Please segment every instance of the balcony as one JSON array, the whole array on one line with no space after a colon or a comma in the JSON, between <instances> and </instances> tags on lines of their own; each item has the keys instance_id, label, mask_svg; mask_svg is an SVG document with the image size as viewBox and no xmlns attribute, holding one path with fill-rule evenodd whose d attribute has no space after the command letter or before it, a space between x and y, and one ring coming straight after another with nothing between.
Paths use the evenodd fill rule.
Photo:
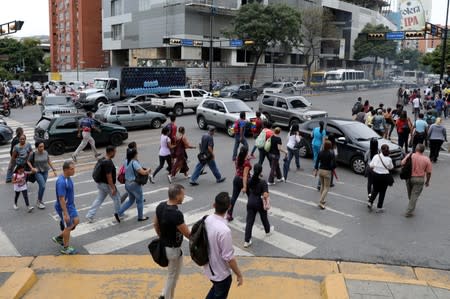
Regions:
<instances>
[{"instance_id":1,"label":"balcony","mask_svg":"<svg viewBox=\"0 0 450 299\"><path fill-rule=\"evenodd\" d=\"M185 6L197 11L205 13L211 13L211 9L213 6L213 13L219 15L228 15L232 16L236 14L238 7L237 1L219 0L185 0Z\"/></svg>"}]
</instances>

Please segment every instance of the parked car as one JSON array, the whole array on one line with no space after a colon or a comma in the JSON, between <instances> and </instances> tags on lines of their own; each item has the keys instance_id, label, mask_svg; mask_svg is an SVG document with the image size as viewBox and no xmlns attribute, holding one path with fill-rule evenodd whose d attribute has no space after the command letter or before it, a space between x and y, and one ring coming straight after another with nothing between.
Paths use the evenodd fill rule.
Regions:
<instances>
[{"instance_id":1,"label":"parked car","mask_svg":"<svg viewBox=\"0 0 450 299\"><path fill-rule=\"evenodd\" d=\"M10 142L12 140L13 136L13 132L12 128L5 124L7 123L2 119L3 122L0 122L0 144L6 144Z\"/></svg>"},{"instance_id":2,"label":"parked car","mask_svg":"<svg viewBox=\"0 0 450 299\"><path fill-rule=\"evenodd\" d=\"M239 85L234 85L226 86L220 90L220 97L229 98L235 98L243 100L247 99L253 101L257 99L257 97L258 93L256 88L252 88L249 84L243 84Z\"/></svg>"},{"instance_id":3,"label":"parked car","mask_svg":"<svg viewBox=\"0 0 450 299\"><path fill-rule=\"evenodd\" d=\"M152 98L152 104L156 109L158 111L165 113L172 112L179 116L183 115L185 109L191 109L195 112L202 99L210 94L206 91L201 89L172 89L170 92L168 97L156 98Z\"/></svg>"},{"instance_id":4,"label":"parked car","mask_svg":"<svg viewBox=\"0 0 450 299\"><path fill-rule=\"evenodd\" d=\"M82 139L77 137L79 123L85 115L83 114L66 114L68 115L54 116L42 116L35 126L34 138L35 142L43 142L51 155L62 155L66 149L74 149L80 144ZM127 128L114 124L105 123L95 120L95 126L101 130L99 132L95 130L92 132L92 136L95 140L97 145L109 145L109 144L117 146L122 144L128 137Z\"/></svg>"},{"instance_id":5,"label":"parked car","mask_svg":"<svg viewBox=\"0 0 450 299\"><path fill-rule=\"evenodd\" d=\"M69 82L68 86L69 86L75 90L76 90L76 91L85 89L86 85L84 82L78 81L72 81L70 82Z\"/></svg>"},{"instance_id":6,"label":"parked car","mask_svg":"<svg viewBox=\"0 0 450 299\"><path fill-rule=\"evenodd\" d=\"M233 127L236 120L239 119L240 112L245 111L246 113L247 120L251 122L256 118L255 112L247 105L238 99L224 98L211 98L213 97L202 100L204 101L198 106L196 114L197 122L200 129L205 130L207 129L208 125L212 125L218 128L225 129L228 135L232 137L234 134ZM262 116L262 120L266 121L265 117Z\"/></svg>"},{"instance_id":7,"label":"parked car","mask_svg":"<svg viewBox=\"0 0 450 299\"><path fill-rule=\"evenodd\" d=\"M364 174L366 165L365 166L364 156L370 145L371 138L377 138L380 150L383 144L388 144L390 151L390 156L396 168L400 167L404 154L399 146L386 139L382 138L375 132L364 124L353 120L337 118L325 118L321 119L315 119L300 125L300 135L306 140L301 144L303 145L300 149L300 155L304 157L312 155L311 140L311 133L314 128L319 126L319 121L324 121L326 125L327 136L331 136L335 139L338 154L336 158L337 162L350 166L353 171L358 174Z\"/></svg>"},{"instance_id":8,"label":"parked car","mask_svg":"<svg viewBox=\"0 0 450 299\"><path fill-rule=\"evenodd\" d=\"M262 94L259 103L259 110L267 119L270 123L282 126L290 127L295 123L301 123L313 119L327 116L327 111L313 110L310 102L305 98L301 96L288 95L284 94Z\"/></svg>"},{"instance_id":9,"label":"parked car","mask_svg":"<svg viewBox=\"0 0 450 299\"><path fill-rule=\"evenodd\" d=\"M257 87L256 86L257 92L258 96L259 95L263 93L264 89L269 87L271 86L273 82L266 82L261 85Z\"/></svg>"},{"instance_id":10,"label":"parked car","mask_svg":"<svg viewBox=\"0 0 450 299\"><path fill-rule=\"evenodd\" d=\"M305 82L302 80L297 80L299 81L295 81L294 80L293 85L296 91L298 91L303 90L306 86Z\"/></svg>"},{"instance_id":11,"label":"parked car","mask_svg":"<svg viewBox=\"0 0 450 299\"><path fill-rule=\"evenodd\" d=\"M162 124L166 121L166 117L164 114L156 112L146 110L137 104L129 103L115 103L117 104L104 105L97 110L94 116L97 120L108 123L112 123L120 125L129 128L143 127L160 128Z\"/></svg>"},{"instance_id":12,"label":"parked car","mask_svg":"<svg viewBox=\"0 0 450 299\"><path fill-rule=\"evenodd\" d=\"M74 104L73 100L71 96L50 94L43 98L40 105L42 115L53 115L60 114L77 113L78 111Z\"/></svg>"},{"instance_id":13,"label":"parked car","mask_svg":"<svg viewBox=\"0 0 450 299\"><path fill-rule=\"evenodd\" d=\"M263 92L264 94L269 93L275 93L294 94L295 92L295 88L292 82L273 82L269 87L265 88L264 88Z\"/></svg>"},{"instance_id":14,"label":"parked car","mask_svg":"<svg viewBox=\"0 0 450 299\"><path fill-rule=\"evenodd\" d=\"M156 111L156 108L153 106L152 101L155 98L163 98L159 95L155 94L142 94L144 95L140 95L126 99L125 98L124 102L129 103L133 103L138 104L145 109L149 111Z\"/></svg>"}]
</instances>

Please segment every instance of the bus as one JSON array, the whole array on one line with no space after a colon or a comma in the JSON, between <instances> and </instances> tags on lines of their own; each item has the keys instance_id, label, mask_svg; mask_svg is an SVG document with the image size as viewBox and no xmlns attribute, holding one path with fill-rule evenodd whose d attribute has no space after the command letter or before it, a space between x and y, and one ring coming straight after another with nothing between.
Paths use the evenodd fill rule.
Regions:
<instances>
[{"instance_id":1,"label":"bus","mask_svg":"<svg viewBox=\"0 0 450 299\"><path fill-rule=\"evenodd\" d=\"M369 80L365 78L365 73L366 72L352 69L337 69L339 70L329 71L326 73L325 80L327 86L356 86L362 84L369 83Z\"/></svg>"},{"instance_id":2,"label":"bus","mask_svg":"<svg viewBox=\"0 0 450 299\"><path fill-rule=\"evenodd\" d=\"M402 83L409 84L415 84L420 85L425 83L425 76L424 72L420 71L404 71L402 76L400 78L402 81Z\"/></svg>"},{"instance_id":3,"label":"bus","mask_svg":"<svg viewBox=\"0 0 450 299\"><path fill-rule=\"evenodd\" d=\"M325 85L325 80L326 72L324 71L317 71L311 73L310 84L311 87L314 88L320 87Z\"/></svg>"}]
</instances>

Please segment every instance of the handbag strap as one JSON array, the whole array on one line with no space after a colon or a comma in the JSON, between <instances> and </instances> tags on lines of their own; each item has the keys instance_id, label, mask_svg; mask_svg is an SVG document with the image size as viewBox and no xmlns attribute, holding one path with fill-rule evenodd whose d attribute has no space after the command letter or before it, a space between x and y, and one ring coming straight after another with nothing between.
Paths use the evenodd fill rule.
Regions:
<instances>
[{"instance_id":1,"label":"handbag strap","mask_svg":"<svg viewBox=\"0 0 450 299\"><path fill-rule=\"evenodd\" d=\"M378 154L380 160L385 169L389 171L389 170L384 163L382 159L381 154Z\"/></svg>"}]
</instances>

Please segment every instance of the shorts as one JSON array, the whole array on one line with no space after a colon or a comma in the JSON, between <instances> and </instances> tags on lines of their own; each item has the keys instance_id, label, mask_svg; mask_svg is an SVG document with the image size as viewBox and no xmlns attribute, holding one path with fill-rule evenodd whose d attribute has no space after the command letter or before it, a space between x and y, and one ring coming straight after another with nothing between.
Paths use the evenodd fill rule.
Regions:
<instances>
[{"instance_id":1,"label":"shorts","mask_svg":"<svg viewBox=\"0 0 450 299\"><path fill-rule=\"evenodd\" d=\"M76 218L78 218L78 213L76 209L67 207L69 216L69 223L65 223L62 210L56 210L60 218L60 229L63 230L68 227L73 226L75 217Z\"/></svg>"}]
</instances>

